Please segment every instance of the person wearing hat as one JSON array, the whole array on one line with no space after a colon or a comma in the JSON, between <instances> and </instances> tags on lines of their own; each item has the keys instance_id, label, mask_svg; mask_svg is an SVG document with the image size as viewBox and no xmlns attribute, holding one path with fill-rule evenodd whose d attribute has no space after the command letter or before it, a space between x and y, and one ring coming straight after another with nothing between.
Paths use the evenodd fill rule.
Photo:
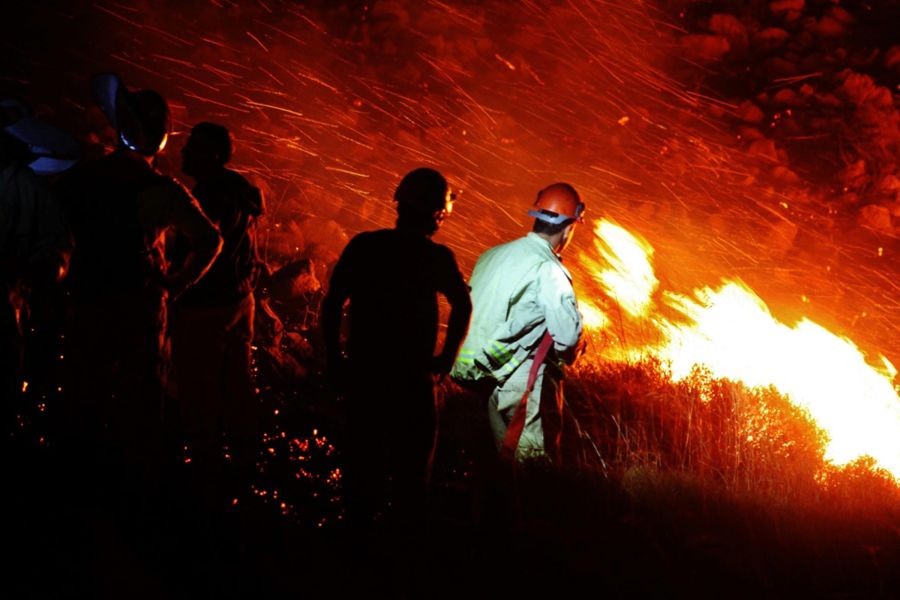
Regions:
<instances>
[{"instance_id":1,"label":"person wearing hat","mask_svg":"<svg viewBox=\"0 0 900 600\"><path fill-rule=\"evenodd\" d=\"M424 508L427 476L436 430L434 379L448 374L467 328L471 307L468 291L451 249L430 240L452 209L454 197L445 178L436 170L421 167L405 175L394 192L398 217L395 228L361 233L351 239L333 269L321 316L330 378L335 386L346 391L346 431L344 480L349 523L365 530L381 514L397 526L414 523ZM441 351L435 355L438 333L438 294L445 296L451 307L445 339ZM346 347L340 343L344 304L349 303Z\"/></svg>"},{"instance_id":2,"label":"person wearing hat","mask_svg":"<svg viewBox=\"0 0 900 600\"><path fill-rule=\"evenodd\" d=\"M539 457L559 458L559 439L562 423L562 367L574 360L582 332L582 321L569 273L560 259L583 215L585 206L575 189L567 183L555 183L539 191L529 215L535 218L532 231L525 236L485 251L477 261L470 280L474 310L470 328L450 376L465 386L486 390L489 422L498 450L507 458L521 460Z\"/></svg>"},{"instance_id":3,"label":"person wearing hat","mask_svg":"<svg viewBox=\"0 0 900 600\"><path fill-rule=\"evenodd\" d=\"M154 159L165 147L171 127L167 102L155 90L129 91L116 74L96 75L91 81L94 98L117 134L116 147L108 156L81 164L61 178L58 187L75 243L67 281L71 297L66 357L68 376L64 415L70 443L103 463L126 464L125 474L154 468L162 456L164 333L167 299L177 298L206 272L219 252L222 243L218 231L188 192L176 181L154 169ZM168 269L163 251L167 235L176 234L186 241L186 257L175 269Z\"/></svg>"},{"instance_id":4,"label":"person wearing hat","mask_svg":"<svg viewBox=\"0 0 900 600\"><path fill-rule=\"evenodd\" d=\"M23 379L26 367L33 375L49 368L48 348L52 337L46 311L37 309L51 306L50 298L65 270L70 246L68 233L60 207L45 179L74 166L78 156L78 145L71 136L33 117L24 105L12 99L2 99L0 103L0 230L0 397L2 401L2 431L5 440L13 429L16 406L14 400L25 385ZM52 383L32 381L32 389ZM26 333L30 350L26 356Z\"/></svg>"}]
</instances>

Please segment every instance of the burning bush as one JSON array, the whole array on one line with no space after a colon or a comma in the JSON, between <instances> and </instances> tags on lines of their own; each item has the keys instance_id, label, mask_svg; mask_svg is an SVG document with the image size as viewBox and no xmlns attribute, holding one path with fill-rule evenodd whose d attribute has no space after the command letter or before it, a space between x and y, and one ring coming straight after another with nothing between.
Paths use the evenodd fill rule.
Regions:
<instances>
[{"instance_id":1,"label":"burning bush","mask_svg":"<svg viewBox=\"0 0 900 600\"><path fill-rule=\"evenodd\" d=\"M808 495L817 485L817 477L824 467L823 452L824 432L816 426L811 417L773 389L749 389L740 384L712 377L709 372L697 369L685 380L674 382L664 366L657 361L648 360L638 364L590 362L579 367L567 388L569 408L581 434L576 453L580 465L601 465L622 474L635 467L682 472L703 481L719 484L736 493L750 492L785 500Z\"/></svg>"}]
</instances>

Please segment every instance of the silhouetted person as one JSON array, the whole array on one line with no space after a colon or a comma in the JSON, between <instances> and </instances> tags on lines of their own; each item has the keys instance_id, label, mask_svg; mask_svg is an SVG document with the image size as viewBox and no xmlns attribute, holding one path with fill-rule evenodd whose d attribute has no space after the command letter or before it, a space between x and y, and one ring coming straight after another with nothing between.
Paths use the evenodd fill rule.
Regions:
<instances>
[{"instance_id":1,"label":"silhouetted person","mask_svg":"<svg viewBox=\"0 0 900 600\"><path fill-rule=\"evenodd\" d=\"M37 327L44 343L48 341L43 328L30 318L35 307L45 305L48 296L64 272L69 250L69 238L60 207L42 176L54 175L72 166L77 155L77 144L70 136L30 116L24 105L12 100L1 100L0 105L0 240L0 403L2 407L2 437L7 438L15 424L17 401L25 385L23 364L26 359L33 374L45 371L49 365L36 363L50 360L46 352L32 352L24 356L25 331L31 330L29 339L35 340ZM31 389L42 383L31 380Z\"/></svg>"},{"instance_id":2,"label":"silhouetted person","mask_svg":"<svg viewBox=\"0 0 900 600\"><path fill-rule=\"evenodd\" d=\"M449 372L468 325L471 306L467 288L451 250L430 240L452 207L452 195L442 174L422 167L407 174L394 192L398 216L395 228L362 233L352 238L335 266L321 312L330 374L334 383L346 389L347 432L344 481L349 520L364 530L380 512L391 522L414 523L424 507L429 458L435 442L434 375L442 377ZM438 326L438 293L444 295L452 306L443 350L435 356ZM343 305L349 300L349 331L345 355L339 342Z\"/></svg>"},{"instance_id":3,"label":"silhouetted person","mask_svg":"<svg viewBox=\"0 0 900 600\"><path fill-rule=\"evenodd\" d=\"M261 262L258 255L256 225L263 211L263 201L260 191L239 174L225 167L232 155L232 143L228 130L221 125L205 122L194 126L182 152L182 171L197 181L192 191L207 216L217 225L224 240L222 251L207 273L173 304L170 327L174 385L181 412L183 426L192 459L207 472L220 471L223 459L223 436L237 474L246 480L248 469L253 467L258 443L258 401L252 391L250 369L255 304L253 291ZM181 258L184 244L176 243L174 251L176 264Z\"/></svg>"},{"instance_id":4,"label":"silhouetted person","mask_svg":"<svg viewBox=\"0 0 900 600\"><path fill-rule=\"evenodd\" d=\"M170 128L168 105L158 93L148 90L131 92L113 75L99 75L92 79L93 95L117 133L119 143L114 152L98 160L82 164L59 182L75 244L68 276L72 302L66 356L69 379L66 389L66 423L72 450L87 450L100 465L125 463L121 476L152 477L161 458L163 438L163 338L167 297L178 297L208 270L222 243L216 229L182 185L155 170L152 159L164 148ZM165 235L173 231L187 240L188 254L177 270L167 270L164 255Z\"/></svg>"}]
</instances>

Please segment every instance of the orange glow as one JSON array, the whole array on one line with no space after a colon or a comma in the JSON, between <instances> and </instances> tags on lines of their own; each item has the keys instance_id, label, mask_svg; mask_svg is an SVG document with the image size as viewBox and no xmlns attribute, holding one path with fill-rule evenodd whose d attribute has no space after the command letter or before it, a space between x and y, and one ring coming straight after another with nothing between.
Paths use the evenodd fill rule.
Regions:
<instances>
[{"instance_id":1,"label":"orange glow","mask_svg":"<svg viewBox=\"0 0 900 600\"><path fill-rule=\"evenodd\" d=\"M585 327L591 329L602 329L606 327L610 324L609 318L598 308L589 302L579 301L579 307Z\"/></svg>"},{"instance_id":2,"label":"orange glow","mask_svg":"<svg viewBox=\"0 0 900 600\"><path fill-rule=\"evenodd\" d=\"M754 291L740 281L726 280L718 288L705 287L687 295L664 290L659 303L676 312L670 319L654 309L650 297L657 281L649 267L652 250L649 246L643 261L635 252L644 244L628 241L639 240L620 228L599 223L595 230L595 245L604 262L581 256L582 263L596 265L594 276L611 298L618 301L627 313L658 334L658 341L611 351L607 357L618 360L655 355L669 366L673 380L685 379L695 367L704 367L717 377L741 382L750 387L773 386L793 403L806 410L829 437L824 457L839 467L867 454L900 481L900 400L893 382L898 370L882 355L873 366L853 341L836 335L805 317L792 326L779 321ZM593 306L587 312L586 324L603 321L592 315Z\"/></svg>"},{"instance_id":3,"label":"orange glow","mask_svg":"<svg viewBox=\"0 0 900 600\"><path fill-rule=\"evenodd\" d=\"M594 277L607 294L611 298L632 317L637 317L646 313L652 305L652 296L659 284L651 262L653 249L647 241L608 220L603 219L596 222L594 229L595 236L594 243L595 249L605 262L605 266L593 270Z\"/></svg>"},{"instance_id":4,"label":"orange glow","mask_svg":"<svg viewBox=\"0 0 900 600\"><path fill-rule=\"evenodd\" d=\"M835 335L814 322L804 319L791 327L773 318L766 304L751 290L738 282L728 282L716 291L709 288L695 291L694 298L671 294L666 301L688 318L688 324L662 323L668 342L658 350L660 356L671 363L674 378L684 378L696 364L706 366L717 377L739 380L751 387L772 385L809 413L830 436L825 457L840 466L867 454L900 479L900 405L892 380L890 363L882 357L883 368L872 366L852 341Z\"/></svg>"}]
</instances>

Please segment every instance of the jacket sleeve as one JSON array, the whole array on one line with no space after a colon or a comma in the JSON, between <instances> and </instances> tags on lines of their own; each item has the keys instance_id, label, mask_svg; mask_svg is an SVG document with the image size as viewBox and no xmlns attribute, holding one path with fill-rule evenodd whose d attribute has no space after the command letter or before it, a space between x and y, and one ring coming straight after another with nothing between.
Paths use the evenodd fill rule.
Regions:
<instances>
[{"instance_id":1,"label":"jacket sleeve","mask_svg":"<svg viewBox=\"0 0 900 600\"><path fill-rule=\"evenodd\" d=\"M554 348L559 355L565 356L577 346L582 332L582 319L577 307L577 303L572 285L566 274L560 266L551 262L546 262L539 268L537 280L538 286L537 294L538 302L543 309L548 330L554 341Z\"/></svg>"}]
</instances>

